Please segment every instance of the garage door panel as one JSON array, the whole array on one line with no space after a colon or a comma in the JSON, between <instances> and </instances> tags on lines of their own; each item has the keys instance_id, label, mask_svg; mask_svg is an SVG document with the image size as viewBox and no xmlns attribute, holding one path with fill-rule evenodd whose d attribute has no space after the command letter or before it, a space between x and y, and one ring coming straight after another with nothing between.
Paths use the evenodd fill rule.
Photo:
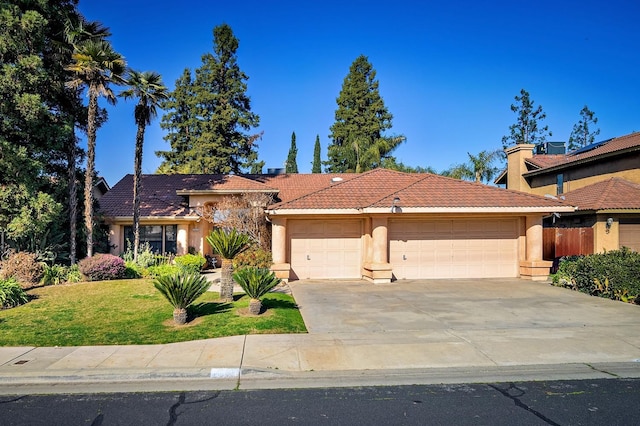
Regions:
<instances>
[{"instance_id":1,"label":"garage door panel","mask_svg":"<svg viewBox=\"0 0 640 426\"><path fill-rule=\"evenodd\" d=\"M640 224L619 224L619 243L620 247L627 247L635 251L640 252Z\"/></svg>"},{"instance_id":2,"label":"garage door panel","mask_svg":"<svg viewBox=\"0 0 640 426\"><path fill-rule=\"evenodd\" d=\"M290 233L290 245L291 251L290 258L293 275L300 279L353 278L361 278L361 255L360 222L356 220L341 221L313 220L304 221L292 220L289 225Z\"/></svg>"},{"instance_id":3,"label":"garage door panel","mask_svg":"<svg viewBox=\"0 0 640 426\"><path fill-rule=\"evenodd\" d=\"M507 219L505 220L444 220L422 221L392 221L389 225L389 243L390 261L396 278L451 278L514 277L518 274L517 249L517 219ZM413 231L409 236L405 230Z\"/></svg>"}]
</instances>

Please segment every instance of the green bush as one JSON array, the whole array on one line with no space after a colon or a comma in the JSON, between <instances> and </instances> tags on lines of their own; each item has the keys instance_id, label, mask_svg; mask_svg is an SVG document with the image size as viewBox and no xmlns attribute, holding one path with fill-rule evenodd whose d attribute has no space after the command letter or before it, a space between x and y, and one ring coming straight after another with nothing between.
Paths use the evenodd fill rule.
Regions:
<instances>
[{"instance_id":1,"label":"green bush","mask_svg":"<svg viewBox=\"0 0 640 426\"><path fill-rule=\"evenodd\" d=\"M178 324L185 324L187 317L186 309L200 296L205 293L210 286L206 278L198 273L190 273L182 271L176 274L160 276L153 281L154 286L169 302L174 308L174 321Z\"/></svg>"},{"instance_id":2,"label":"green bush","mask_svg":"<svg viewBox=\"0 0 640 426\"><path fill-rule=\"evenodd\" d=\"M92 281L109 280L123 278L124 276L126 267L124 261L119 257L109 254L95 254L94 256L83 259L78 263L79 269L82 274Z\"/></svg>"},{"instance_id":3,"label":"green bush","mask_svg":"<svg viewBox=\"0 0 640 426\"><path fill-rule=\"evenodd\" d=\"M234 280L240 285L250 299L249 312L255 315L259 315L262 309L261 298L280 283L280 279L277 278L273 272L265 268L246 267L237 270L233 275Z\"/></svg>"},{"instance_id":4,"label":"green bush","mask_svg":"<svg viewBox=\"0 0 640 426\"><path fill-rule=\"evenodd\" d=\"M81 282L83 279L82 273L80 272L79 267L77 264L73 264L75 265L70 266L67 271L66 282L70 283L74 283Z\"/></svg>"},{"instance_id":5,"label":"green bush","mask_svg":"<svg viewBox=\"0 0 640 426\"><path fill-rule=\"evenodd\" d=\"M6 260L2 262L0 267L1 271L0 278L8 279L9 278L13 278L25 288L31 287L40 283L44 273L44 264L38 261L36 254L27 252L14 252Z\"/></svg>"},{"instance_id":6,"label":"green bush","mask_svg":"<svg viewBox=\"0 0 640 426\"><path fill-rule=\"evenodd\" d=\"M14 278L10 278L5 280L0 280L0 308L4 309L14 307L28 302L28 297L19 283Z\"/></svg>"},{"instance_id":7,"label":"green bush","mask_svg":"<svg viewBox=\"0 0 640 426\"><path fill-rule=\"evenodd\" d=\"M198 254L187 254L175 257L175 263L182 271L188 272L199 273L206 262L206 259L202 255Z\"/></svg>"},{"instance_id":8,"label":"green bush","mask_svg":"<svg viewBox=\"0 0 640 426\"><path fill-rule=\"evenodd\" d=\"M237 255L233 260L233 265L234 269L238 269L247 267L260 268L270 268L272 264L272 253L259 247L251 247L246 251Z\"/></svg>"},{"instance_id":9,"label":"green bush","mask_svg":"<svg viewBox=\"0 0 640 426\"><path fill-rule=\"evenodd\" d=\"M147 269L148 276L153 277L158 277L168 275L172 275L180 272L180 268L176 265L167 264L163 262L162 264L151 266Z\"/></svg>"},{"instance_id":10,"label":"green bush","mask_svg":"<svg viewBox=\"0 0 640 426\"><path fill-rule=\"evenodd\" d=\"M626 248L618 250L584 256L577 256L561 259L558 270L553 280L554 284L590 294L613 299L640 303L640 253L634 252Z\"/></svg>"},{"instance_id":11,"label":"green bush","mask_svg":"<svg viewBox=\"0 0 640 426\"><path fill-rule=\"evenodd\" d=\"M68 268L62 265L56 264L50 266L45 264L44 271L42 279L40 284L47 285L58 285L63 283L67 281Z\"/></svg>"}]
</instances>

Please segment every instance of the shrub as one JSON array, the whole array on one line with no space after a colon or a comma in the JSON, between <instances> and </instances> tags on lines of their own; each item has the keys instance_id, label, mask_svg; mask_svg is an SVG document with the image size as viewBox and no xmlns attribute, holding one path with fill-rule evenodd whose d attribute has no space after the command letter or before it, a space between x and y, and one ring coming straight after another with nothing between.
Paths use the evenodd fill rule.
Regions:
<instances>
[{"instance_id":1,"label":"shrub","mask_svg":"<svg viewBox=\"0 0 640 426\"><path fill-rule=\"evenodd\" d=\"M640 253L634 252L626 248L617 250L585 256L574 257L563 259L560 263L557 274L554 278L554 284L570 288L590 294L613 299L633 301L640 304Z\"/></svg>"},{"instance_id":2,"label":"shrub","mask_svg":"<svg viewBox=\"0 0 640 426\"><path fill-rule=\"evenodd\" d=\"M9 308L21 305L28 301L28 297L19 283L13 278L10 278L5 280L0 280L0 308Z\"/></svg>"},{"instance_id":3,"label":"shrub","mask_svg":"<svg viewBox=\"0 0 640 426\"><path fill-rule=\"evenodd\" d=\"M166 275L170 275L178 273L180 269L177 265L173 265L164 263L152 266L146 269L148 276L153 277L157 277Z\"/></svg>"},{"instance_id":4,"label":"shrub","mask_svg":"<svg viewBox=\"0 0 640 426\"><path fill-rule=\"evenodd\" d=\"M249 312L255 315L259 315L262 308L260 299L272 289L280 283L280 279L277 278L273 272L268 269L264 268L247 267L238 270L233 274L233 278L242 288L250 298Z\"/></svg>"},{"instance_id":5,"label":"shrub","mask_svg":"<svg viewBox=\"0 0 640 426\"><path fill-rule=\"evenodd\" d=\"M44 273L44 267L42 263L37 260L36 254L25 252L14 252L1 264L2 274L1 279L13 278L22 285L23 288L32 287L40 282Z\"/></svg>"},{"instance_id":6,"label":"shrub","mask_svg":"<svg viewBox=\"0 0 640 426\"><path fill-rule=\"evenodd\" d=\"M247 267L260 268L270 268L272 264L272 255L270 251L257 247L252 247L246 251L237 255L233 261L233 265L234 269L238 269Z\"/></svg>"},{"instance_id":7,"label":"shrub","mask_svg":"<svg viewBox=\"0 0 640 426\"><path fill-rule=\"evenodd\" d=\"M70 283L74 283L81 282L83 279L82 273L80 272L79 267L76 263L68 268L67 273L66 282Z\"/></svg>"},{"instance_id":8,"label":"shrub","mask_svg":"<svg viewBox=\"0 0 640 426\"><path fill-rule=\"evenodd\" d=\"M148 274L148 271L144 268L140 267L137 263L132 260L125 260L125 269L124 278L131 279L142 278L144 274Z\"/></svg>"},{"instance_id":9,"label":"shrub","mask_svg":"<svg viewBox=\"0 0 640 426\"><path fill-rule=\"evenodd\" d=\"M62 283L66 282L68 273L68 268L62 265L55 264L50 266L45 264L43 276L41 282L44 285L58 285Z\"/></svg>"},{"instance_id":10,"label":"shrub","mask_svg":"<svg viewBox=\"0 0 640 426\"><path fill-rule=\"evenodd\" d=\"M199 273L206 262L205 258L199 254L186 254L184 255L175 257L175 264L181 269L187 272Z\"/></svg>"},{"instance_id":11,"label":"shrub","mask_svg":"<svg viewBox=\"0 0 640 426\"><path fill-rule=\"evenodd\" d=\"M109 254L98 254L81 260L78 265L81 273L92 281L108 280L122 278L124 277L126 267L124 261L119 257Z\"/></svg>"},{"instance_id":12,"label":"shrub","mask_svg":"<svg viewBox=\"0 0 640 426\"><path fill-rule=\"evenodd\" d=\"M155 288L165 297L174 308L173 317L176 324L182 324L186 323L187 315L186 309L190 305L208 289L210 285L204 276L197 273L189 273L182 271L176 274L161 276L155 279L153 283Z\"/></svg>"}]
</instances>

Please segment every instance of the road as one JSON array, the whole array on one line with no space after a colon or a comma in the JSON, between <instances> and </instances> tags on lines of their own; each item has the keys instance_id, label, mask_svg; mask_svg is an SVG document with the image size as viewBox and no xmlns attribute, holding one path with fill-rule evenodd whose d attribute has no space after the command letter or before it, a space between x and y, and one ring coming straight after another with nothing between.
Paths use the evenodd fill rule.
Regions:
<instances>
[{"instance_id":1,"label":"road","mask_svg":"<svg viewBox=\"0 0 640 426\"><path fill-rule=\"evenodd\" d=\"M640 379L603 379L595 380L478 384L435 385L316 389L134 393L116 393L0 396L0 425L274 425L289 424L322 425L606 425L637 425L640 418Z\"/></svg>"}]
</instances>

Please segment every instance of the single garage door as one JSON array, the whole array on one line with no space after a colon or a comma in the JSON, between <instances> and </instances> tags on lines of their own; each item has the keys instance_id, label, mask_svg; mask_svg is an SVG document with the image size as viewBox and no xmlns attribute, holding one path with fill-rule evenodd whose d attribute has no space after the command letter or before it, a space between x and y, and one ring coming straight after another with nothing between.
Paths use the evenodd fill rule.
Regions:
<instances>
[{"instance_id":1,"label":"single garage door","mask_svg":"<svg viewBox=\"0 0 640 426\"><path fill-rule=\"evenodd\" d=\"M293 279L327 279L336 278L361 279L361 222L357 220L290 220L288 224L291 252L290 256Z\"/></svg>"},{"instance_id":2,"label":"single garage door","mask_svg":"<svg viewBox=\"0 0 640 426\"><path fill-rule=\"evenodd\" d=\"M627 247L635 251L640 252L640 224L625 224L621 223L619 226L619 243L620 247Z\"/></svg>"},{"instance_id":3,"label":"single garage door","mask_svg":"<svg viewBox=\"0 0 640 426\"><path fill-rule=\"evenodd\" d=\"M396 279L465 278L518 277L518 223L517 219L501 219L467 220L456 219L452 220L407 221L389 221L389 246L390 262Z\"/></svg>"}]
</instances>

